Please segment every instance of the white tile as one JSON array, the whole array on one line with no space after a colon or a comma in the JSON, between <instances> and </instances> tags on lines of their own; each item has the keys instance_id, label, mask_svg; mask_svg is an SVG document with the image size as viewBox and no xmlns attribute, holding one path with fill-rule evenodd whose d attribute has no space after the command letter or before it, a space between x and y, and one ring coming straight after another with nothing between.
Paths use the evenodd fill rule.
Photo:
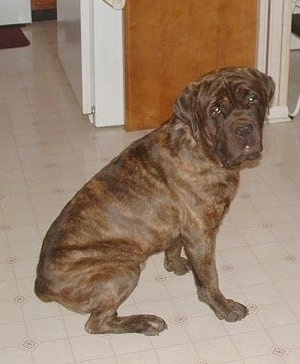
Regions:
<instances>
[{"instance_id":1,"label":"white tile","mask_svg":"<svg viewBox=\"0 0 300 364\"><path fill-rule=\"evenodd\" d=\"M114 335L110 338L110 342L116 355L126 354L129 353L148 350L152 349L150 338L144 335L138 334L128 334L124 335Z\"/></svg>"},{"instance_id":2,"label":"white tile","mask_svg":"<svg viewBox=\"0 0 300 364\"><path fill-rule=\"evenodd\" d=\"M273 227L272 230L276 237L280 240L296 239L300 238L300 233L299 224L295 222L290 222L292 223L280 224L279 224Z\"/></svg>"},{"instance_id":3,"label":"white tile","mask_svg":"<svg viewBox=\"0 0 300 364\"><path fill-rule=\"evenodd\" d=\"M300 349L295 349L297 350L290 350L285 359L286 364L298 364L299 359L300 355Z\"/></svg>"},{"instance_id":4,"label":"white tile","mask_svg":"<svg viewBox=\"0 0 300 364\"><path fill-rule=\"evenodd\" d=\"M233 274L239 286L245 286L266 283L270 281L270 279L266 273L261 266L262 265L256 264L252 264L250 265L237 267L233 272Z\"/></svg>"},{"instance_id":5,"label":"white tile","mask_svg":"<svg viewBox=\"0 0 300 364\"><path fill-rule=\"evenodd\" d=\"M9 347L11 348L6 348L0 349L0 357L2 362L6 364L33 364L31 353L24 350L18 347Z\"/></svg>"},{"instance_id":6,"label":"white tile","mask_svg":"<svg viewBox=\"0 0 300 364\"><path fill-rule=\"evenodd\" d=\"M31 277L35 277L36 275L37 255L35 258L31 259L23 259L17 262L14 267L15 273L17 279L22 279Z\"/></svg>"},{"instance_id":7,"label":"white tile","mask_svg":"<svg viewBox=\"0 0 300 364\"><path fill-rule=\"evenodd\" d=\"M261 321L265 328L279 326L295 323L299 320L298 319L291 309L287 303L282 302L280 303L275 303L267 305L263 305L258 309L257 315Z\"/></svg>"},{"instance_id":8,"label":"white tile","mask_svg":"<svg viewBox=\"0 0 300 364\"><path fill-rule=\"evenodd\" d=\"M63 339L67 337L63 321L61 317L50 317L48 318L43 318L36 320L31 320L26 322L27 331L29 336L41 342L59 339Z\"/></svg>"},{"instance_id":9,"label":"white tile","mask_svg":"<svg viewBox=\"0 0 300 364\"><path fill-rule=\"evenodd\" d=\"M200 301L199 300L196 294L194 295L180 297L176 297L172 298L173 303L178 313L183 313L190 317L194 317L212 314L213 315L212 311L208 305Z\"/></svg>"},{"instance_id":10,"label":"white tile","mask_svg":"<svg viewBox=\"0 0 300 364\"><path fill-rule=\"evenodd\" d=\"M19 278L17 282L20 293L28 297L34 297L36 298L34 291L34 288L35 276L31 276L33 277L23 278Z\"/></svg>"},{"instance_id":11,"label":"white tile","mask_svg":"<svg viewBox=\"0 0 300 364\"><path fill-rule=\"evenodd\" d=\"M170 298L169 297L168 293L164 285L154 281L155 282L149 281L143 281L145 282L140 282L133 292L132 297L137 304L139 303L151 301L158 301L166 299Z\"/></svg>"},{"instance_id":12,"label":"white tile","mask_svg":"<svg viewBox=\"0 0 300 364\"><path fill-rule=\"evenodd\" d=\"M191 319L187 324L186 329L190 336L192 341L202 340L226 336L226 332L224 327L222 321L218 319L215 315L206 315L208 316L196 317Z\"/></svg>"},{"instance_id":13,"label":"white tile","mask_svg":"<svg viewBox=\"0 0 300 364\"><path fill-rule=\"evenodd\" d=\"M66 330L68 337L85 336L89 334L85 331L85 324L87 321L89 317L89 315L83 315L75 314L68 310L68 314L64 315L63 319L64 321Z\"/></svg>"},{"instance_id":14,"label":"white tile","mask_svg":"<svg viewBox=\"0 0 300 364\"><path fill-rule=\"evenodd\" d=\"M251 197L251 202L258 211L259 209L259 211L268 209L277 208L282 206L280 202L273 193L269 192L268 193L260 194L256 194L255 196Z\"/></svg>"},{"instance_id":15,"label":"white tile","mask_svg":"<svg viewBox=\"0 0 300 364\"><path fill-rule=\"evenodd\" d=\"M169 364L183 364L181 363L197 364L199 361L199 359L192 345L193 344L186 344L182 345L174 346L158 349L155 350L160 361L160 363Z\"/></svg>"},{"instance_id":16,"label":"white tile","mask_svg":"<svg viewBox=\"0 0 300 364\"><path fill-rule=\"evenodd\" d=\"M17 294L17 288L15 280L5 280L0 282L0 302L10 301L9 300L9 299Z\"/></svg>"},{"instance_id":17,"label":"white tile","mask_svg":"<svg viewBox=\"0 0 300 364\"><path fill-rule=\"evenodd\" d=\"M295 220L285 207L277 207L275 208L261 209L259 212L262 217L264 221L263 225L273 225L287 223L292 222Z\"/></svg>"},{"instance_id":18,"label":"white tile","mask_svg":"<svg viewBox=\"0 0 300 364\"><path fill-rule=\"evenodd\" d=\"M285 260L284 259L285 255L284 257L283 255L282 260L279 260L271 262L266 262L262 263L263 266L265 270L271 278L275 281L287 279L297 276L300 278L300 272L296 265L292 262Z\"/></svg>"},{"instance_id":19,"label":"white tile","mask_svg":"<svg viewBox=\"0 0 300 364\"><path fill-rule=\"evenodd\" d=\"M300 205L295 205L293 206L288 206L287 209L291 215L292 215L295 220L299 222L300 220Z\"/></svg>"},{"instance_id":20,"label":"white tile","mask_svg":"<svg viewBox=\"0 0 300 364\"><path fill-rule=\"evenodd\" d=\"M288 302L289 305L292 309L300 321L300 300L292 300Z\"/></svg>"},{"instance_id":21,"label":"white tile","mask_svg":"<svg viewBox=\"0 0 300 364\"><path fill-rule=\"evenodd\" d=\"M239 232L234 230L232 231L222 231L222 230L218 233L217 238L217 249L221 249L234 248L244 246L247 244L245 240Z\"/></svg>"},{"instance_id":22,"label":"white tile","mask_svg":"<svg viewBox=\"0 0 300 364\"><path fill-rule=\"evenodd\" d=\"M219 254L224 261L224 262L229 263L235 266L244 265L255 264L258 262L256 257L255 255L250 248L246 247L236 247L234 248L224 249L220 251L219 250Z\"/></svg>"},{"instance_id":23,"label":"white tile","mask_svg":"<svg viewBox=\"0 0 300 364\"><path fill-rule=\"evenodd\" d=\"M1 302L0 305L0 325L5 324L7 324L19 322L23 322L22 308L18 305L14 304L11 302Z\"/></svg>"},{"instance_id":24,"label":"white tile","mask_svg":"<svg viewBox=\"0 0 300 364\"><path fill-rule=\"evenodd\" d=\"M276 243L267 244L253 245L251 247L252 250L256 256L259 262L269 262L276 261L281 259L286 255L286 251L281 244L276 242Z\"/></svg>"},{"instance_id":25,"label":"white tile","mask_svg":"<svg viewBox=\"0 0 300 364\"><path fill-rule=\"evenodd\" d=\"M40 240L28 241L21 241L23 242L18 241L14 241L9 244L11 254L17 257L21 257L25 259L30 259L35 258L39 256L40 248L40 241L42 240L38 239Z\"/></svg>"},{"instance_id":26,"label":"white tile","mask_svg":"<svg viewBox=\"0 0 300 364\"><path fill-rule=\"evenodd\" d=\"M275 179L270 179L264 180L265 182L268 186L274 192L291 191L295 191L296 187L296 185L293 181L292 178L286 177L288 176L283 176L283 177Z\"/></svg>"},{"instance_id":27,"label":"white tile","mask_svg":"<svg viewBox=\"0 0 300 364\"><path fill-rule=\"evenodd\" d=\"M279 291L286 300L296 300L300 299L300 280L299 275L297 278L293 278L280 281L275 283Z\"/></svg>"},{"instance_id":28,"label":"white tile","mask_svg":"<svg viewBox=\"0 0 300 364\"><path fill-rule=\"evenodd\" d=\"M232 335L231 338L240 355L244 359L255 356L264 355L268 354L274 345L267 332L263 330L258 330L260 331L255 331L247 333L241 333L237 335Z\"/></svg>"},{"instance_id":29,"label":"white tile","mask_svg":"<svg viewBox=\"0 0 300 364\"><path fill-rule=\"evenodd\" d=\"M111 345L109 339L101 337L100 335L89 335L87 336L83 336L71 338L70 341L73 352L75 356L76 361L81 361L106 357L112 356L114 353Z\"/></svg>"},{"instance_id":30,"label":"white tile","mask_svg":"<svg viewBox=\"0 0 300 364\"><path fill-rule=\"evenodd\" d=\"M282 346L288 349L298 349L300 346L300 323L296 323L294 324L274 327L272 328L268 328L268 332L270 335L272 339L277 345Z\"/></svg>"},{"instance_id":31,"label":"white tile","mask_svg":"<svg viewBox=\"0 0 300 364\"><path fill-rule=\"evenodd\" d=\"M80 362L76 362L76 363L81 364L118 364L117 359L116 357L106 357L104 358L92 360L85 360Z\"/></svg>"},{"instance_id":32,"label":"white tile","mask_svg":"<svg viewBox=\"0 0 300 364\"><path fill-rule=\"evenodd\" d=\"M293 254L299 256L300 256L300 239L294 239L290 240L285 240L281 242L282 245L286 250L289 254Z\"/></svg>"},{"instance_id":33,"label":"white tile","mask_svg":"<svg viewBox=\"0 0 300 364\"><path fill-rule=\"evenodd\" d=\"M208 340L199 341L194 343L194 347L196 350L201 361L205 363L222 363L233 362L240 359L240 356L237 350L233 344L230 338L226 337L216 338Z\"/></svg>"},{"instance_id":34,"label":"white tile","mask_svg":"<svg viewBox=\"0 0 300 364\"><path fill-rule=\"evenodd\" d=\"M27 321L46 318L51 317L59 317L61 316L61 312L57 303L45 303L41 301L36 297L32 296L28 302L23 306L22 307L24 318Z\"/></svg>"},{"instance_id":35,"label":"white tile","mask_svg":"<svg viewBox=\"0 0 300 364\"><path fill-rule=\"evenodd\" d=\"M20 344L22 340L26 339L26 332L25 327L23 322L18 322L20 323L16 323L6 324L0 325L0 348L4 348L16 346Z\"/></svg>"},{"instance_id":36,"label":"white tile","mask_svg":"<svg viewBox=\"0 0 300 364\"><path fill-rule=\"evenodd\" d=\"M153 350L149 350L147 351L137 352L118 356L116 361L113 361L113 359L103 358L102 357L101 361L97 362L97 364L103 363L104 364L129 364L127 363L134 364L158 364L162 363L158 360L158 357L154 351Z\"/></svg>"},{"instance_id":37,"label":"white tile","mask_svg":"<svg viewBox=\"0 0 300 364\"><path fill-rule=\"evenodd\" d=\"M247 211L243 212L235 213L231 214L230 212L231 217L234 222L235 226L239 229L258 228L263 225L263 219L259 214L258 212L254 211Z\"/></svg>"},{"instance_id":38,"label":"white tile","mask_svg":"<svg viewBox=\"0 0 300 364\"><path fill-rule=\"evenodd\" d=\"M196 293L196 286L192 274L188 273L183 276L178 276L174 275L173 278L172 278L165 283L165 286L169 294L172 298L175 297L184 296L194 294Z\"/></svg>"},{"instance_id":39,"label":"white tile","mask_svg":"<svg viewBox=\"0 0 300 364\"><path fill-rule=\"evenodd\" d=\"M298 191L283 191L281 192L277 192L276 195L283 205L287 206L298 205L300 204L300 192Z\"/></svg>"},{"instance_id":40,"label":"white tile","mask_svg":"<svg viewBox=\"0 0 300 364\"><path fill-rule=\"evenodd\" d=\"M272 303L279 302L283 301L283 298L274 284L270 283L266 283L262 284L254 285L243 287L241 288L247 299L251 302L259 304L267 304Z\"/></svg>"},{"instance_id":41,"label":"white tile","mask_svg":"<svg viewBox=\"0 0 300 364\"><path fill-rule=\"evenodd\" d=\"M34 224L29 224L27 225L19 226L15 226L7 232L7 236L9 243L13 243L36 240L40 239L40 235L36 225Z\"/></svg>"},{"instance_id":42,"label":"white tile","mask_svg":"<svg viewBox=\"0 0 300 364\"><path fill-rule=\"evenodd\" d=\"M255 357L247 359L243 361L243 364L283 364L287 363L283 360L285 359L275 357L270 355L262 355L264 356Z\"/></svg>"},{"instance_id":43,"label":"white tile","mask_svg":"<svg viewBox=\"0 0 300 364\"><path fill-rule=\"evenodd\" d=\"M13 267L5 263L5 259L9 258L4 256L3 255L4 260L0 263L0 280L3 281L10 281L14 279L14 274Z\"/></svg>"},{"instance_id":44,"label":"white tile","mask_svg":"<svg viewBox=\"0 0 300 364\"><path fill-rule=\"evenodd\" d=\"M69 344L68 340L52 340L54 341L44 342L39 344L37 348L33 351L32 355L34 364L52 364L55 359L55 363L60 364L73 363L74 361L72 351Z\"/></svg>"}]
</instances>

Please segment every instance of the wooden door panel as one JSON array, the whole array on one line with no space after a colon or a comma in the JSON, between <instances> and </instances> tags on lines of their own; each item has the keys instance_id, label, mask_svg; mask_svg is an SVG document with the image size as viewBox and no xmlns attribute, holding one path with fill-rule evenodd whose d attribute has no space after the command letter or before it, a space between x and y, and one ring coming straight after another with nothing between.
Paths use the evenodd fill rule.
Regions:
<instances>
[{"instance_id":1,"label":"wooden door panel","mask_svg":"<svg viewBox=\"0 0 300 364\"><path fill-rule=\"evenodd\" d=\"M238 66L255 65L256 52L258 0L249 0L245 1L235 0L228 1L220 0L128 0L125 11L125 40L126 130L133 130L157 127L171 115L173 102L185 86L191 81L196 79L201 75L213 69L228 66Z\"/></svg>"},{"instance_id":2,"label":"wooden door panel","mask_svg":"<svg viewBox=\"0 0 300 364\"><path fill-rule=\"evenodd\" d=\"M56 9L56 0L31 0L32 10L36 10L51 9Z\"/></svg>"}]
</instances>

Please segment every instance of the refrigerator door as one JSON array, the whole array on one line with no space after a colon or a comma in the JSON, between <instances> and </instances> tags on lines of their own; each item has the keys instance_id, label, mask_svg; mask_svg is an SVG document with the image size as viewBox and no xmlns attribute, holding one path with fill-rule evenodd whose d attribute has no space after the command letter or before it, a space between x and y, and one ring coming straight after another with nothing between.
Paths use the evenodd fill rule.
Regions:
<instances>
[{"instance_id":1,"label":"refrigerator door","mask_svg":"<svg viewBox=\"0 0 300 364\"><path fill-rule=\"evenodd\" d=\"M124 83L123 60L123 35L122 12L114 9L102 0L57 0L58 26L58 49L59 57L75 94L84 114L89 114L91 122L96 126L124 125Z\"/></svg>"},{"instance_id":2,"label":"refrigerator door","mask_svg":"<svg viewBox=\"0 0 300 364\"><path fill-rule=\"evenodd\" d=\"M22 24L31 23L32 20L31 15L31 4L30 0L0 0L0 25L18 24Z\"/></svg>"},{"instance_id":3,"label":"refrigerator door","mask_svg":"<svg viewBox=\"0 0 300 364\"><path fill-rule=\"evenodd\" d=\"M99 126L124 125L124 103L124 58L123 35L123 11L114 9L103 1L94 0L94 16L93 25L94 42L93 47L94 69L93 77L94 83L94 100L95 106L94 125Z\"/></svg>"},{"instance_id":4,"label":"refrigerator door","mask_svg":"<svg viewBox=\"0 0 300 364\"><path fill-rule=\"evenodd\" d=\"M57 7L58 35L58 52L60 60L79 104L84 114L91 114L93 102L93 89L91 77L92 69L92 57L91 53L92 31L91 33L92 26L91 21L92 1L70 0L57 0Z\"/></svg>"}]
</instances>

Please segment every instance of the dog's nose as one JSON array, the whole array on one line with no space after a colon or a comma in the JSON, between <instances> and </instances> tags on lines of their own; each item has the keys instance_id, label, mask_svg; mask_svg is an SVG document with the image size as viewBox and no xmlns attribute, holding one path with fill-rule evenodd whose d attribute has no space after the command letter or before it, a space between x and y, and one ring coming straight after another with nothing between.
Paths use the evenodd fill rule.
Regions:
<instances>
[{"instance_id":1,"label":"dog's nose","mask_svg":"<svg viewBox=\"0 0 300 364\"><path fill-rule=\"evenodd\" d=\"M237 136L243 139L245 139L250 136L253 132L253 126L251 124L247 124L242 126L241 126L237 128L235 132Z\"/></svg>"}]
</instances>

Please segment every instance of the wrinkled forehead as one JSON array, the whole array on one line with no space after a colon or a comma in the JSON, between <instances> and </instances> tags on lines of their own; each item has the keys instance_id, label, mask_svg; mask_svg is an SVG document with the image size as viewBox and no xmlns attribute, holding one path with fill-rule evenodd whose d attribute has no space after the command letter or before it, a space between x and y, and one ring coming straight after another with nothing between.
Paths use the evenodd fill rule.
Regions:
<instances>
[{"instance_id":1,"label":"wrinkled forehead","mask_svg":"<svg viewBox=\"0 0 300 364\"><path fill-rule=\"evenodd\" d=\"M259 83L252 78L244 75L240 75L236 73L222 73L209 75L200 80L200 88L198 96L202 101L205 104L213 102L215 100L221 99L225 97L231 100L235 100L247 94L251 91L258 93L260 89Z\"/></svg>"}]
</instances>

